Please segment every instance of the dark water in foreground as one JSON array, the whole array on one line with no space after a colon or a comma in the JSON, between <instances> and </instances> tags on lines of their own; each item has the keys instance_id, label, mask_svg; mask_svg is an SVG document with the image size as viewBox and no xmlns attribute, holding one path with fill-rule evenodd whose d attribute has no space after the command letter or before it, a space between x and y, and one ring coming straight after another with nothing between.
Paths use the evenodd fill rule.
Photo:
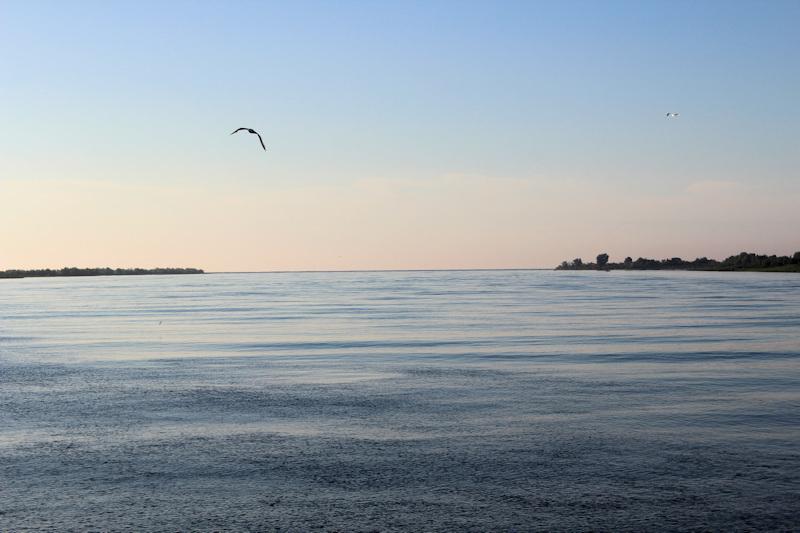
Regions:
<instances>
[{"instance_id":1,"label":"dark water in foreground","mask_svg":"<svg viewBox=\"0 0 800 533\"><path fill-rule=\"evenodd\" d=\"M799 530L800 514L800 275L746 273L629 273L500 271L210 275L172 277L4 280L0 284L0 530L403 530Z\"/></svg>"}]
</instances>

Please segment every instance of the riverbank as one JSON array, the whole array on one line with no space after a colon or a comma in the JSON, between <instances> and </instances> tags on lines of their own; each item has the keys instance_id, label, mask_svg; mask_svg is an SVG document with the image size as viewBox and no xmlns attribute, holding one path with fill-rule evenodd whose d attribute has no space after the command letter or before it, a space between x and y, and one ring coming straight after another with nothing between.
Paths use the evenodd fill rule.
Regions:
<instances>
[{"instance_id":1,"label":"riverbank","mask_svg":"<svg viewBox=\"0 0 800 533\"><path fill-rule=\"evenodd\" d=\"M753 253L741 252L740 254L731 256L721 261L704 257L698 258L692 261L687 261L677 257L659 260L644 258L634 260L627 256L623 262L614 263L609 261L609 255L605 253L598 254L595 262L584 263L580 257L569 262L564 260L555 270L680 270L703 271L774 272L800 272L800 251L791 256L761 255Z\"/></svg>"},{"instance_id":2,"label":"riverbank","mask_svg":"<svg viewBox=\"0 0 800 533\"><path fill-rule=\"evenodd\" d=\"M84 268L67 267L60 269L41 269L27 270L15 269L0 271L0 279L16 279L30 277L72 277L95 276L143 275L164 275L187 274L203 274L204 270L195 268L154 268L150 269L136 268L118 268L114 269L105 267L103 268Z\"/></svg>"}]
</instances>

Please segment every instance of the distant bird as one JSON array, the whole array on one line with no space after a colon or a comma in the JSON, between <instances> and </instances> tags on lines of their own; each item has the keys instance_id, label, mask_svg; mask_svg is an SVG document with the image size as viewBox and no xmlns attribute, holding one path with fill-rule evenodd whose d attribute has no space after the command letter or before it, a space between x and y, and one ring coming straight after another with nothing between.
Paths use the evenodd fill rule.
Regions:
<instances>
[{"instance_id":1,"label":"distant bird","mask_svg":"<svg viewBox=\"0 0 800 533\"><path fill-rule=\"evenodd\" d=\"M669 119L670 118L677 118L679 115L679 113L675 112L667 112L665 116Z\"/></svg>"},{"instance_id":2,"label":"distant bird","mask_svg":"<svg viewBox=\"0 0 800 533\"><path fill-rule=\"evenodd\" d=\"M266 148L262 139L259 133L254 130L250 128L242 127L240 127L231 133L231 135L243 130L248 131L249 133L257 135L261 144L262 148L266 151Z\"/></svg>"}]
</instances>

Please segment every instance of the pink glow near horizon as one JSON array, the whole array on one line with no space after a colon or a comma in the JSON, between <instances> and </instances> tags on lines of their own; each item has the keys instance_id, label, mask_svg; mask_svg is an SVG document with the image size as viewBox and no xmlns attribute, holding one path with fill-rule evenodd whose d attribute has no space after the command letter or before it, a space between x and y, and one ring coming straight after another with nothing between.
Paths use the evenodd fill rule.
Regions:
<instances>
[{"instance_id":1,"label":"pink glow near horizon","mask_svg":"<svg viewBox=\"0 0 800 533\"><path fill-rule=\"evenodd\" d=\"M796 210L800 197L744 187L732 182L697 182L673 195L613 190L575 181L450 176L429 180L356 180L345 185L284 187L155 185L126 186L93 181L4 181L0 186L4 198L17 198L0 215L3 232L0 236L0 268L37 268L69 266L193 266L212 271L405 269L553 267L563 260L581 256L586 260L605 250L617 261L627 255L659 258L678 256L690 259L699 256L722 258L743 250L786 255L800 249L796 227Z\"/></svg>"}]
</instances>

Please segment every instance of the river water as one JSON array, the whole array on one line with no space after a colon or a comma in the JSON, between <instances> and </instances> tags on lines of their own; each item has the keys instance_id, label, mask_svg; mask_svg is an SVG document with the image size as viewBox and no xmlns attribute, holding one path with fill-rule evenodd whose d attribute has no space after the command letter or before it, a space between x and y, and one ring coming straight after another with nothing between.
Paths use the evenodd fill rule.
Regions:
<instances>
[{"instance_id":1,"label":"river water","mask_svg":"<svg viewBox=\"0 0 800 533\"><path fill-rule=\"evenodd\" d=\"M800 275L745 273L498 271L441 271L429 272L278 273L0 280L0 530L338 530L342 531L433 530L798 530L800 519Z\"/></svg>"}]
</instances>

